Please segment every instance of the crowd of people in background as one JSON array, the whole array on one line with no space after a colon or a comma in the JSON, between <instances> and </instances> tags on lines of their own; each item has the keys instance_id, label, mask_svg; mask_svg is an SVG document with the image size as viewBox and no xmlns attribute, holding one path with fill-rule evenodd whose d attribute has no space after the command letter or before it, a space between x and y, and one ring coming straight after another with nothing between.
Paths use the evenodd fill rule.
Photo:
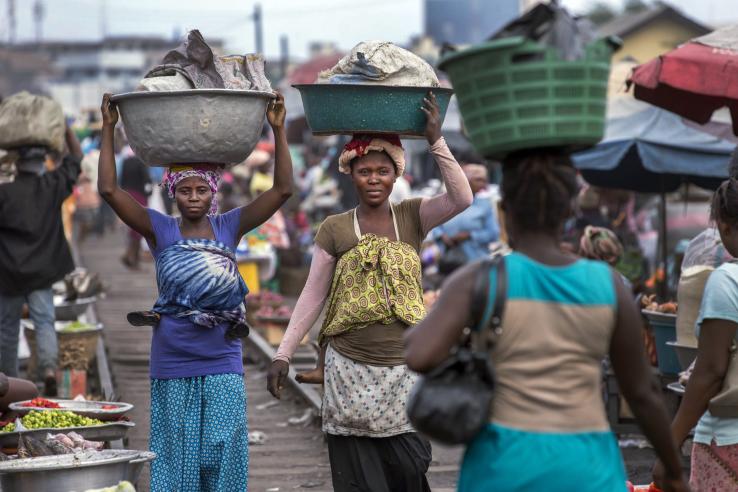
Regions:
<instances>
[{"instance_id":1,"label":"crowd of people in background","mask_svg":"<svg viewBox=\"0 0 738 492\"><path fill-rule=\"evenodd\" d=\"M306 267L311 257L314 233L324 218L345 209L347 203L355 203L355 193L350 182L336 172L337 151L343 142L335 139L307 136L305 143L289 145L295 164L296 194L272 220L253 233L267 239L281 258L288 258L289 265ZM487 162L465 151L453 149L474 192L474 201L470 209L428 233L421 252L427 285L437 287L443 278L465 263L479 258L493 250L502 240L499 187L490 177L490 168L497 175L498 164ZM576 215L564 225L563 248L579 253L581 237L591 234L584 231L591 226L612 236L621 248L616 262L618 269L636 290L641 290L660 267L657 261L655 249L648 241L656 227L635 208L640 200L634 193L617 193L585 186L576 199ZM108 205L100 199L95 184L97 177L96 163L99 155L99 132L93 132L81 141L85 154L79 179L65 207L64 221L67 237L83 243L90 234L102 234L112 231L116 221ZM256 196L272 184L274 148L269 131L265 129L263 137L250 157L244 162L225 171L219 193L219 208L223 213ZM145 166L134 154L120 127L115 134L115 162L121 186L141 203L166 213L173 213L172 200L160 186L165 168ZM432 196L439 191L437 180L420 181L414 177L413 167L421 164L412 162L406 176L399 176L389 200L396 204L408 198ZM127 268L137 269L149 256L145 244L137 233L130 229L125 238L125 251L120 260Z\"/></svg>"}]
</instances>

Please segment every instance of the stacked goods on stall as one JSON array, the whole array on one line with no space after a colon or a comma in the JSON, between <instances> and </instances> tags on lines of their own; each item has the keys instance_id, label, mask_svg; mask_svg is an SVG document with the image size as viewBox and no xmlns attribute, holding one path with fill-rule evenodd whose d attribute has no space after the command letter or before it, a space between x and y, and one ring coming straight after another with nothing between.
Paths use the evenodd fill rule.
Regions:
<instances>
[{"instance_id":1,"label":"stacked goods on stall","mask_svg":"<svg viewBox=\"0 0 738 492\"><path fill-rule=\"evenodd\" d=\"M58 344L58 360L57 383L59 396L69 398L88 394L87 378L93 374L93 363L96 358L96 351L99 337L102 332L102 325L95 325L85 322L86 312L103 293L103 287L97 274L78 267L62 280L52 285ZM35 328L29 318L29 313L25 309L21 323L25 343L28 347L28 371L32 374L37 370L37 350Z\"/></svg>"},{"instance_id":2,"label":"stacked goods on stall","mask_svg":"<svg viewBox=\"0 0 738 492\"><path fill-rule=\"evenodd\" d=\"M292 310L285 302L285 298L279 294L268 290L264 290L257 294L249 294L246 298L248 309L249 323L256 327L259 331L269 343L276 346L280 343L285 330L292 314ZM303 344L307 341L303 339Z\"/></svg>"},{"instance_id":3,"label":"stacked goods on stall","mask_svg":"<svg viewBox=\"0 0 738 492\"><path fill-rule=\"evenodd\" d=\"M87 375L95 359L98 340L103 329L102 325L95 325L77 320L78 321L56 321L55 326L59 347L57 380L59 395L65 398L73 398L79 395L87 395ZM28 365L31 374L35 369L37 362L37 349L35 329L32 323L25 320L22 323L31 354Z\"/></svg>"},{"instance_id":4,"label":"stacked goods on stall","mask_svg":"<svg viewBox=\"0 0 738 492\"><path fill-rule=\"evenodd\" d=\"M585 21L575 20L562 8L554 4L540 4L522 17L512 22L484 43L444 55L438 67L447 73L455 90L466 130L473 145L485 157L499 159L514 151L543 147L581 148L596 144L604 134L607 89L611 56L619 41L615 38L597 39Z\"/></svg>"},{"instance_id":5,"label":"stacked goods on stall","mask_svg":"<svg viewBox=\"0 0 738 492\"><path fill-rule=\"evenodd\" d=\"M644 295L641 299L641 304L642 312L650 327L653 337L657 359L657 365L662 374L678 374L682 369L676 353L671 345L676 339L676 329L678 306L676 302L657 303L656 299L656 295Z\"/></svg>"},{"instance_id":6,"label":"stacked goods on stall","mask_svg":"<svg viewBox=\"0 0 738 492\"><path fill-rule=\"evenodd\" d=\"M229 56L216 56L197 30L192 30L180 47L166 54L161 64L149 71L135 92L116 95L110 99L118 105L129 143L136 154L145 163L152 166L167 166L191 163L208 163L228 165L244 161L254 148L262 131L268 102L274 97L270 84L264 73L264 59L261 55Z\"/></svg>"}]
</instances>

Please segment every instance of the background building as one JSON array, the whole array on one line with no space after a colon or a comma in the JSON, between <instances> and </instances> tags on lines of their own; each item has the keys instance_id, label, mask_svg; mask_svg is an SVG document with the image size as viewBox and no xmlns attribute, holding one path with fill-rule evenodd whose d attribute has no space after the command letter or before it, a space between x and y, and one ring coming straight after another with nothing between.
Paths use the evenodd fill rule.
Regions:
<instances>
[{"instance_id":1,"label":"background building","mask_svg":"<svg viewBox=\"0 0 738 492\"><path fill-rule=\"evenodd\" d=\"M518 16L520 12L521 5L519 0L425 0L424 8L425 12L425 34L430 37L438 44L448 43L453 44L468 44L481 42L507 23Z\"/></svg>"},{"instance_id":2,"label":"background building","mask_svg":"<svg viewBox=\"0 0 738 492\"><path fill-rule=\"evenodd\" d=\"M677 9L667 4L662 3L654 6L647 10L633 14L622 14L600 27L599 33L605 36L614 34L623 40L623 45L613 56L613 61L631 60L640 63L644 63L662 54L695 37L709 33L713 29L687 16Z\"/></svg>"},{"instance_id":3,"label":"background building","mask_svg":"<svg viewBox=\"0 0 738 492\"><path fill-rule=\"evenodd\" d=\"M180 44L180 39L168 39L161 37L139 36L128 36L124 37L108 37L99 41L52 41L15 44L6 46L8 57L18 58L32 55L36 58L43 56L46 64L38 68L44 71L36 76L36 84L39 90L59 101L67 114L78 114L85 111L95 110L99 107L101 95L106 92L118 93L134 90L141 79L149 69L159 64L166 53ZM208 43L214 51L221 52L222 41L209 39Z\"/></svg>"}]
</instances>

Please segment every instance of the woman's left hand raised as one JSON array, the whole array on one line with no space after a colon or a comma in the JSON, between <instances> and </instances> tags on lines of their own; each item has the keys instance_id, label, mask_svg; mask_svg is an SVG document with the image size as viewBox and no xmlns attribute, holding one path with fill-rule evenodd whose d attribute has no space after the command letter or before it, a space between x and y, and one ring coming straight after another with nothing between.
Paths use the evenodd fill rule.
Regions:
<instances>
[{"instance_id":1,"label":"woman's left hand raised","mask_svg":"<svg viewBox=\"0 0 738 492\"><path fill-rule=\"evenodd\" d=\"M440 108L434 94L430 91L423 101L423 105L420 109L425 113L427 120L425 131L425 135L430 145L435 144L442 136L441 132L442 118L441 120Z\"/></svg>"},{"instance_id":2,"label":"woman's left hand raised","mask_svg":"<svg viewBox=\"0 0 738 492\"><path fill-rule=\"evenodd\" d=\"M279 92L275 90L276 99L272 99L269 104L267 110L267 118L272 128L280 128L284 127L286 116L286 112L283 95Z\"/></svg>"}]
</instances>

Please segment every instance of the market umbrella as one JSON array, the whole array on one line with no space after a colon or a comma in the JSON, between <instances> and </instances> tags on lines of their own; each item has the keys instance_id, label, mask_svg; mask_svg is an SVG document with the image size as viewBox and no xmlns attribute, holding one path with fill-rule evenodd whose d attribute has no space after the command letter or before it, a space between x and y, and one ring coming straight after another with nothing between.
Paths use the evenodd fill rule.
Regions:
<instances>
[{"instance_id":1,"label":"market umbrella","mask_svg":"<svg viewBox=\"0 0 738 492\"><path fill-rule=\"evenodd\" d=\"M622 189L645 193L666 193L676 191L682 184L691 183L703 188L714 189L728 176L728 162L735 145L734 141L718 137L687 124L677 115L631 99L618 99L609 103L608 114L617 116L608 117L604 139L596 147L572 155L575 165L590 184L601 187Z\"/></svg>"},{"instance_id":2,"label":"market umbrella","mask_svg":"<svg viewBox=\"0 0 738 492\"><path fill-rule=\"evenodd\" d=\"M731 153L735 147L735 141L718 137L686 123L677 115L629 98L612 98L608 104L608 117L604 139L595 147L572 155L574 164L582 173L585 180L595 186L620 189L645 193L657 193L661 195L660 220L661 256L665 264L667 255L666 228L666 193L675 191L683 184L690 183L703 188L714 189L728 176L728 166Z\"/></svg>"},{"instance_id":3,"label":"market umbrella","mask_svg":"<svg viewBox=\"0 0 738 492\"><path fill-rule=\"evenodd\" d=\"M701 124L707 123L711 118L714 111L723 107L728 107L732 117L734 134L738 135L738 62L738 25L731 25L690 41L667 53L645 64L636 67L628 82L636 87L634 93L636 98L673 112Z\"/></svg>"}]
</instances>

